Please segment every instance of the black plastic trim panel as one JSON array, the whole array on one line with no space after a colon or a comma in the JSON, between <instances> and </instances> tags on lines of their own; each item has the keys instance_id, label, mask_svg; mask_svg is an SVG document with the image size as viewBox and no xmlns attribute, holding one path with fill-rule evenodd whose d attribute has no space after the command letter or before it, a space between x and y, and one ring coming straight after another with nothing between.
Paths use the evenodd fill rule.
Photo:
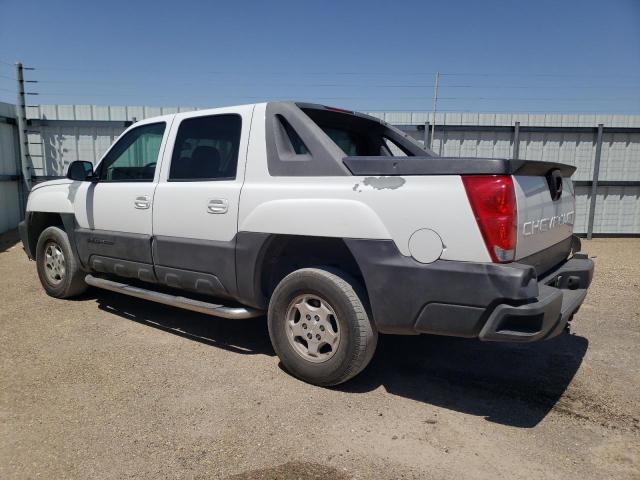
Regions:
<instances>
[{"instance_id":1,"label":"black plastic trim panel","mask_svg":"<svg viewBox=\"0 0 640 480\"><path fill-rule=\"evenodd\" d=\"M427 304L442 304L475 307L486 309L501 301L524 302L538 295L538 281L534 267L515 263L502 265L489 263L478 263L438 260L430 264L423 264L401 254L392 240L370 240L344 239L356 259L363 275L377 328L383 333L399 333L404 334L427 333L453 334L446 331L447 327L429 325L425 317L418 321L418 315ZM443 313L441 307L428 307L427 312ZM474 332L477 318L469 321ZM464 312L453 312L458 318L462 317Z\"/></svg>"},{"instance_id":2,"label":"black plastic trim panel","mask_svg":"<svg viewBox=\"0 0 640 480\"><path fill-rule=\"evenodd\" d=\"M593 262L584 255L579 254L564 263L539 281L540 294L530 302L520 305L499 304L491 313L478 336L483 341L529 342L552 338L562 332L571 318L580 307L587 294L587 290L592 280L594 266Z\"/></svg>"},{"instance_id":3,"label":"black plastic trim panel","mask_svg":"<svg viewBox=\"0 0 640 480\"><path fill-rule=\"evenodd\" d=\"M283 102L267 103L266 112L266 142L268 171L271 176L349 176L349 171L340 161L343 153L318 126L293 103ZM286 134L280 123L279 117L284 118L292 127L300 137L309 151L309 154L297 155L290 148Z\"/></svg>"},{"instance_id":4,"label":"black plastic trim panel","mask_svg":"<svg viewBox=\"0 0 640 480\"><path fill-rule=\"evenodd\" d=\"M21 241L23 245L23 248L28 258L32 260L35 259L35 252L31 252L31 248L29 242L29 238L28 234L29 226L30 212L27 212L25 220L20 221L18 225L18 230Z\"/></svg>"},{"instance_id":5,"label":"black plastic trim panel","mask_svg":"<svg viewBox=\"0 0 640 480\"><path fill-rule=\"evenodd\" d=\"M545 175L549 170L559 169L564 177L569 177L575 172L576 167L565 164L550 162L503 159L475 158L419 157L383 157L352 156L342 159L345 165L353 175L402 175L406 176L417 175L511 175L538 176Z\"/></svg>"},{"instance_id":6,"label":"black plastic trim panel","mask_svg":"<svg viewBox=\"0 0 640 480\"><path fill-rule=\"evenodd\" d=\"M463 262L438 260L430 264L422 264L402 255L392 241L346 239L346 243L357 260L365 281L376 327L383 333L410 334L425 333L465 337L478 337L484 340L517 341L532 341L548 338L559 333L583 301L593 274L593 262L580 253L568 260L562 259L547 275L539 276L533 266L516 263L502 264Z\"/></svg>"},{"instance_id":7,"label":"black plastic trim panel","mask_svg":"<svg viewBox=\"0 0 640 480\"><path fill-rule=\"evenodd\" d=\"M205 291L210 290L220 294L232 295L236 293L235 238L229 241L217 241L165 236L155 236L152 241L153 247L153 258L157 273L160 281L174 287L182 285L196 291Z\"/></svg>"},{"instance_id":8,"label":"black plastic trim panel","mask_svg":"<svg viewBox=\"0 0 640 480\"><path fill-rule=\"evenodd\" d=\"M154 271L153 265L149 264L124 260L117 258L112 258L96 255L91 255L89 262L90 271L115 275L120 277L133 278L150 283L155 283L157 280Z\"/></svg>"},{"instance_id":9,"label":"black plastic trim panel","mask_svg":"<svg viewBox=\"0 0 640 480\"><path fill-rule=\"evenodd\" d=\"M484 323L483 321L486 317L486 309L482 307L475 307L469 306L438 303L433 302L426 305L420 312L414 327L416 332L450 336L457 336L470 338L477 337Z\"/></svg>"},{"instance_id":10,"label":"black plastic trim panel","mask_svg":"<svg viewBox=\"0 0 640 480\"><path fill-rule=\"evenodd\" d=\"M273 234L254 232L239 232L236 236L236 255L237 289L238 301L250 306L261 309L266 309L268 306L268 300L263 294L261 285L263 258L272 240L275 236Z\"/></svg>"},{"instance_id":11,"label":"black plastic trim panel","mask_svg":"<svg viewBox=\"0 0 640 480\"><path fill-rule=\"evenodd\" d=\"M83 265L90 265L90 259L92 255L97 255L112 258L147 264L152 264L151 249L151 236L145 234L127 233L102 230L95 230L80 228L75 228L75 241L79 258Z\"/></svg>"},{"instance_id":12,"label":"black plastic trim panel","mask_svg":"<svg viewBox=\"0 0 640 480\"><path fill-rule=\"evenodd\" d=\"M170 287L182 290L187 290L210 296L230 296L216 275L206 273L165 267L156 265L154 269L159 282Z\"/></svg>"}]
</instances>

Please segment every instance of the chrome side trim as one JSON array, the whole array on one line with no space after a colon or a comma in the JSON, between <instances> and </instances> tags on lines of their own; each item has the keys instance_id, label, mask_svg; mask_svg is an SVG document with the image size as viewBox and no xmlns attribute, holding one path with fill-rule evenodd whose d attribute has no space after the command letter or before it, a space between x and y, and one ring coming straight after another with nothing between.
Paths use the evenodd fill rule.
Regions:
<instances>
[{"instance_id":1,"label":"chrome side trim","mask_svg":"<svg viewBox=\"0 0 640 480\"><path fill-rule=\"evenodd\" d=\"M245 307L229 307L221 305L153 291L114 281L87 275L85 278L86 283L92 286L159 303L218 317L233 319L245 319L252 318L264 315L263 311Z\"/></svg>"}]
</instances>

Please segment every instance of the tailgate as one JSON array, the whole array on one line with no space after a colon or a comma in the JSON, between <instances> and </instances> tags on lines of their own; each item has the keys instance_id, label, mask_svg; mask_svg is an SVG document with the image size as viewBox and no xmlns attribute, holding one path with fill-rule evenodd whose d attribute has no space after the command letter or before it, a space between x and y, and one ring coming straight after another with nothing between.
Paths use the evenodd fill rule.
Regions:
<instances>
[{"instance_id":1,"label":"tailgate","mask_svg":"<svg viewBox=\"0 0 640 480\"><path fill-rule=\"evenodd\" d=\"M559 170L552 170L543 175L521 175L517 173L513 176L517 205L517 217L518 229L515 260L524 263L528 263L537 267L538 274L542 274L545 270L554 266L569 255L571 248L571 239L575 217L575 198L573 185L570 176L563 176Z\"/></svg>"}]
</instances>

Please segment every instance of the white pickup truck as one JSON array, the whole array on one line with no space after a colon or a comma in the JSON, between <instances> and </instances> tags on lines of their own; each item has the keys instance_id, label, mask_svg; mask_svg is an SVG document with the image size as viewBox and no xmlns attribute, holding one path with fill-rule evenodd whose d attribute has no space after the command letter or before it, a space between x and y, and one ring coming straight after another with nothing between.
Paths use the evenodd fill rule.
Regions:
<instances>
[{"instance_id":1,"label":"white pickup truck","mask_svg":"<svg viewBox=\"0 0 640 480\"><path fill-rule=\"evenodd\" d=\"M378 333L444 335L477 338L484 341L528 342L550 338L562 332L585 298L593 273L593 263L580 251L580 242L572 233L575 215L571 165L518 160L439 158L399 130L373 117L345 110L304 103L274 102L167 115L135 123L120 136L94 169L90 162L74 161L66 178L37 184L31 192L20 234L28 257L36 260L39 277L47 294L61 299L81 294L89 285L220 317L242 319L266 314L272 344L287 371L314 385L334 385L352 378L368 364L375 350Z\"/></svg>"}]
</instances>

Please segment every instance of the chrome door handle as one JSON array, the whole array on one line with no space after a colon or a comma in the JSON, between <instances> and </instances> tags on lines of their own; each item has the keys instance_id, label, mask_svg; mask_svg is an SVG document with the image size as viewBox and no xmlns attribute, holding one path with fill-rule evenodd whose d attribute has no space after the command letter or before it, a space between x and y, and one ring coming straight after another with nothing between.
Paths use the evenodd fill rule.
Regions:
<instances>
[{"instance_id":1,"label":"chrome door handle","mask_svg":"<svg viewBox=\"0 0 640 480\"><path fill-rule=\"evenodd\" d=\"M207 208L207 212L213 214L222 214L227 213L228 209L228 200L224 199L213 199L209 201Z\"/></svg>"},{"instance_id":2,"label":"chrome door handle","mask_svg":"<svg viewBox=\"0 0 640 480\"><path fill-rule=\"evenodd\" d=\"M136 209L148 209L150 206L150 202L148 194L143 196L137 196L134 202L134 205Z\"/></svg>"}]
</instances>

